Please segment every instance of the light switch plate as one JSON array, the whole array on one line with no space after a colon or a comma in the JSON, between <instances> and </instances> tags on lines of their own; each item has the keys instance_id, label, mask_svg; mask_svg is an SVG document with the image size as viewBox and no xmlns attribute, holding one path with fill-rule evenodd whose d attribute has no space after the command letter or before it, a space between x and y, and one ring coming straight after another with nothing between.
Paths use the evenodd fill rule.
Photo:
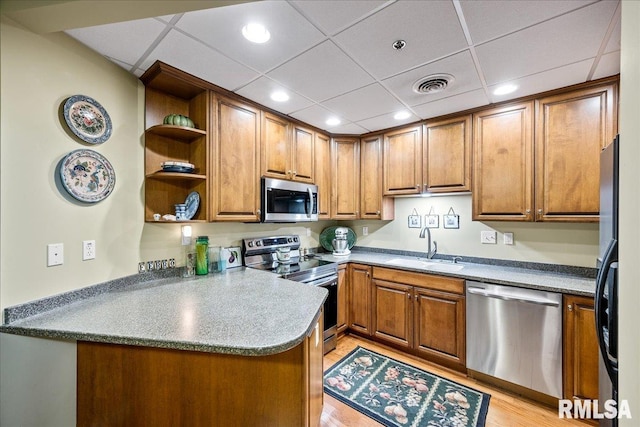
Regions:
<instances>
[{"instance_id":1,"label":"light switch plate","mask_svg":"<svg viewBox=\"0 0 640 427\"><path fill-rule=\"evenodd\" d=\"M363 236L367 236L368 234L368 226L363 226L362 229L362 234Z\"/></svg>"},{"instance_id":2,"label":"light switch plate","mask_svg":"<svg viewBox=\"0 0 640 427\"><path fill-rule=\"evenodd\" d=\"M484 244L495 244L497 243L496 238L496 231L481 231L481 243Z\"/></svg>"},{"instance_id":3,"label":"light switch plate","mask_svg":"<svg viewBox=\"0 0 640 427\"><path fill-rule=\"evenodd\" d=\"M64 250L63 243L58 243L54 244L47 244L47 266L51 266L62 265L64 261Z\"/></svg>"},{"instance_id":4,"label":"light switch plate","mask_svg":"<svg viewBox=\"0 0 640 427\"><path fill-rule=\"evenodd\" d=\"M511 232L505 232L503 236L503 243L506 245L514 245L514 240L513 233Z\"/></svg>"}]
</instances>

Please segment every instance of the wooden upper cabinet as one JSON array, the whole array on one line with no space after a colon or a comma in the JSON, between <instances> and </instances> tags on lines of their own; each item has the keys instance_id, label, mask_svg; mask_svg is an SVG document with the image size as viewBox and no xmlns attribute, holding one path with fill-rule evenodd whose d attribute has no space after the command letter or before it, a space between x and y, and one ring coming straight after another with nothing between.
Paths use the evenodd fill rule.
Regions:
<instances>
[{"instance_id":1,"label":"wooden upper cabinet","mask_svg":"<svg viewBox=\"0 0 640 427\"><path fill-rule=\"evenodd\" d=\"M423 128L423 192L446 192L471 191L471 140L472 118L471 114L462 117L439 121L427 122Z\"/></svg>"},{"instance_id":2,"label":"wooden upper cabinet","mask_svg":"<svg viewBox=\"0 0 640 427\"><path fill-rule=\"evenodd\" d=\"M518 104L481 111L473 116L474 122L474 142L472 213L473 220L497 220L532 221L531 211L533 204L533 137L532 133L533 123L533 102L526 102Z\"/></svg>"},{"instance_id":3,"label":"wooden upper cabinet","mask_svg":"<svg viewBox=\"0 0 640 427\"><path fill-rule=\"evenodd\" d=\"M314 183L314 132L306 128L296 125L293 126L293 134L291 156L291 172L293 180L310 183Z\"/></svg>"},{"instance_id":4,"label":"wooden upper cabinet","mask_svg":"<svg viewBox=\"0 0 640 427\"><path fill-rule=\"evenodd\" d=\"M383 196L383 181L382 146L383 138L381 134L360 139L360 219L371 219L394 220L394 199L388 196Z\"/></svg>"},{"instance_id":5,"label":"wooden upper cabinet","mask_svg":"<svg viewBox=\"0 0 640 427\"><path fill-rule=\"evenodd\" d=\"M262 111L261 116L261 171L263 176L312 183L314 178L314 132L305 128L292 124L287 120L277 115Z\"/></svg>"},{"instance_id":6,"label":"wooden upper cabinet","mask_svg":"<svg viewBox=\"0 0 640 427\"><path fill-rule=\"evenodd\" d=\"M360 162L359 139L355 138L334 138L332 141L332 200L331 211L333 219L359 219L360 191Z\"/></svg>"},{"instance_id":7,"label":"wooden upper cabinet","mask_svg":"<svg viewBox=\"0 0 640 427\"><path fill-rule=\"evenodd\" d=\"M606 84L536 100L536 135L535 139L536 161L535 175L536 195L535 213L537 221L597 222L599 218L599 166L601 150L613 140L616 132L616 89L614 84Z\"/></svg>"},{"instance_id":8,"label":"wooden upper cabinet","mask_svg":"<svg viewBox=\"0 0 640 427\"><path fill-rule=\"evenodd\" d=\"M257 222L260 218L259 208L260 204L260 153L259 149L260 137L260 111L253 107L224 97L215 97L213 110L215 127L215 134L212 141L213 149L212 169L213 173L211 199L213 216L211 220L218 221Z\"/></svg>"},{"instance_id":9,"label":"wooden upper cabinet","mask_svg":"<svg viewBox=\"0 0 640 427\"><path fill-rule=\"evenodd\" d=\"M266 112L262 112L261 143L261 155L262 175L274 178L289 179L290 164L291 126L290 122L276 115Z\"/></svg>"},{"instance_id":10,"label":"wooden upper cabinet","mask_svg":"<svg viewBox=\"0 0 640 427\"><path fill-rule=\"evenodd\" d=\"M384 150L383 185L384 195L418 194L421 192L422 172L422 126L420 125L401 129L384 134Z\"/></svg>"},{"instance_id":11,"label":"wooden upper cabinet","mask_svg":"<svg viewBox=\"0 0 640 427\"><path fill-rule=\"evenodd\" d=\"M316 132L314 146L314 167L315 183L318 187L318 219L331 219L331 165L331 140L329 136Z\"/></svg>"}]
</instances>

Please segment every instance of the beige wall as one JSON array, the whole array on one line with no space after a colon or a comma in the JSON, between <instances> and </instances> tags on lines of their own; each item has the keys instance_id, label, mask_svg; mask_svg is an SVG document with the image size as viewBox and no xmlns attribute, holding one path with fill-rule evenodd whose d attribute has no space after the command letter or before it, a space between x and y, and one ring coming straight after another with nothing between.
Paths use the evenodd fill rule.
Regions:
<instances>
[{"instance_id":1,"label":"beige wall","mask_svg":"<svg viewBox=\"0 0 640 427\"><path fill-rule=\"evenodd\" d=\"M640 334L637 327L640 322L640 245L640 227L638 219L640 208L640 192L638 188L640 181L640 105L640 26L640 2L633 0L624 0L622 4L621 73L620 122L621 147L620 174L620 226L619 231L620 257L619 320L619 363L620 367L619 382L619 398L628 400L633 418L620 420L620 427L637 427L640 423Z\"/></svg>"},{"instance_id":2,"label":"beige wall","mask_svg":"<svg viewBox=\"0 0 640 427\"><path fill-rule=\"evenodd\" d=\"M383 247L425 252L427 247L426 239L419 239L420 229L408 228L408 217L415 210L422 218L431 211L439 216L439 228L431 229L432 239L438 241L438 253L468 256L593 267L598 253L598 224L523 223L511 222L485 222L471 221L471 195L466 195L421 198L397 198L395 204L395 220L391 222L369 221L349 222L358 236L358 245L376 247ZM444 229L442 215L447 214L450 208L460 216L460 229ZM480 244L480 234L482 230L497 231L497 244ZM503 245L503 236L504 232L513 232L515 245ZM362 236L362 226L369 226L369 236Z\"/></svg>"},{"instance_id":3,"label":"beige wall","mask_svg":"<svg viewBox=\"0 0 640 427\"><path fill-rule=\"evenodd\" d=\"M143 225L140 220L142 216L141 189L143 169L141 105L143 93L135 78L63 34L37 35L21 28L3 17L1 25L1 152L1 250L0 305L4 307L73 289L131 273L138 256ZM90 148L104 155L113 165L117 174L115 190L111 196L99 204L86 205L71 201L56 185L57 164L67 153L80 148ZM93 146L80 143L67 134L66 124L58 117L58 110L66 98L77 93L93 97L105 107L113 123L112 137L104 144ZM64 243L65 265L46 268L46 247L48 243ZM83 262L81 258L82 240L96 239L97 260Z\"/></svg>"}]
</instances>

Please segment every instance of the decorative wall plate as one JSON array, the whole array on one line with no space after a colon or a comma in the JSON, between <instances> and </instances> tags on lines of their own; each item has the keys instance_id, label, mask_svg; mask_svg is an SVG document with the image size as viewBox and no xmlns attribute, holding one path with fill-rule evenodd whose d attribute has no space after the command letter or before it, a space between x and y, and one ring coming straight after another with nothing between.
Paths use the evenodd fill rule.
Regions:
<instances>
[{"instance_id":1,"label":"decorative wall plate","mask_svg":"<svg viewBox=\"0 0 640 427\"><path fill-rule=\"evenodd\" d=\"M60 167L60 175L62 183L71 196L83 202L92 203L98 202L104 199L110 195L115 185L115 173L113 167L107 159L96 151L85 149L80 149L70 152L62 161Z\"/></svg>"},{"instance_id":2,"label":"decorative wall plate","mask_svg":"<svg viewBox=\"0 0 640 427\"><path fill-rule=\"evenodd\" d=\"M70 97L65 101L64 108L64 117L67 124L70 129L77 137L86 142L94 144L99 144L105 142L111 136L112 128L111 120L105 109L95 100L89 97L82 95L75 95Z\"/></svg>"},{"instance_id":3,"label":"decorative wall plate","mask_svg":"<svg viewBox=\"0 0 640 427\"><path fill-rule=\"evenodd\" d=\"M186 219L189 220L193 219L198 209L200 201L200 197L199 193L194 191L190 193L187 197L185 201L186 207Z\"/></svg>"}]
</instances>

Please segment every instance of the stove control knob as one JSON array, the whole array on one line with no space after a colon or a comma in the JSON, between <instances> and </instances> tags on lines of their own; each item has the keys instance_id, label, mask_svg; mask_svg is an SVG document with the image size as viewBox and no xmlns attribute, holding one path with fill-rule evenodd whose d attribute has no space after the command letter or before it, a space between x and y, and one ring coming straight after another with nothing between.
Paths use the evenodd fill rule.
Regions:
<instances>
[{"instance_id":1,"label":"stove control knob","mask_svg":"<svg viewBox=\"0 0 640 427\"><path fill-rule=\"evenodd\" d=\"M249 241L248 243L248 247L253 247L254 245L252 241Z\"/></svg>"},{"instance_id":2,"label":"stove control knob","mask_svg":"<svg viewBox=\"0 0 640 427\"><path fill-rule=\"evenodd\" d=\"M288 243L290 243L294 240L290 237L287 239Z\"/></svg>"},{"instance_id":3,"label":"stove control knob","mask_svg":"<svg viewBox=\"0 0 640 427\"><path fill-rule=\"evenodd\" d=\"M299 238L298 240L298 237L295 237L293 238L294 242L298 242Z\"/></svg>"},{"instance_id":4,"label":"stove control knob","mask_svg":"<svg viewBox=\"0 0 640 427\"><path fill-rule=\"evenodd\" d=\"M262 246L262 241L256 241L256 246Z\"/></svg>"}]
</instances>

